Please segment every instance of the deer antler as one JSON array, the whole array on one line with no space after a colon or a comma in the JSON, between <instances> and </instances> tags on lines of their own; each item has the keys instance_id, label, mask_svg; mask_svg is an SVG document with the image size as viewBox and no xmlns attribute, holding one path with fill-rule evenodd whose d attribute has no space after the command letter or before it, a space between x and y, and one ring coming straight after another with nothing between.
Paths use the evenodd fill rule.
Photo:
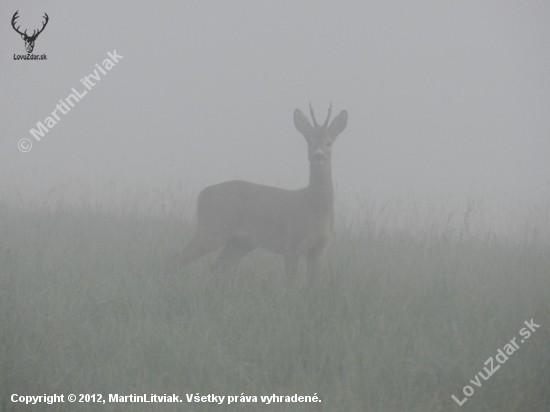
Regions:
<instances>
[{"instance_id":1,"label":"deer antler","mask_svg":"<svg viewBox=\"0 0 550 412\"><path fill-rule=\"evenodd\" d=\"M16 11L12 18L12 27L13 27L15 31L21 35L25 35L26 37L26 30L24 34L20 31L19 30L20 25L16 28L15 26L16 20L19 16L18 15L18 11Z\"/></svg>"},{"instance_id":2,"label":"deer antler","mask_svg":"<svg viewBox=\"0 0 550 412\"><path fill-rule=\"evenodd\" d=\"M328 110L328 114L325 122L323 126L323 127L327 127L331 114L332 106L332 102L331 102Z\"/></svg>"},{"instance_id":3,"label":"deer antler","mask_svg":"<svg viewBox=\"0 0 550 412\"><path fill-rule=\"evenodd\" d=\"M18 11L16 11L12 18L12 26L16 32L28 39L31 40L35 39L44 29L46 26L49 20L49 16L45 12L44 15L45 20L43 23L43 27L39 30L34 30L32 35L28 37L27 30L24 31L26 32L21 32L19 29L20 26L15 27L16 21L16 20L19 16L18 15Z\"/></svg>"},{"instance_id":4,"label":"deer antler","mask_svg":"<svg viewBox=\"0 0 550 412\"><path fill-rule=\"evenodd\" d=\"M312 118L314 126L314 127L318 127L318 125L316 120L314 114L311 103L311 100L310 102L310 106L309 104L310 111Z\"/></svg>"},{"instance_id":5,"label":"deer antler","mask_svg":"<svg viewBox=\"0 0 550 412\"><path fill-rule=\"evenodd\" d=\"M36 30L33 31L33 36L32 34L31 38L35 38L43 31L47 24L49 20L48 14L44 13L45 22L43 22L43 27L35 33Z\"/></svg>"},{"instance_id":6,"label":"deer antler","mask_svg":"<svg viewBox=\"0 0 550 412\"><path fill-rule=\"evenodd\" d=\"M323 127L327 127L328 123L330 119L332 107L332 102L331 102L328 110L328 114L326 119L323 125ZM310 101L310 111L312 118L314 127L318 127L318 124L315 118L311 103Z\"/></svg>"}]
</instances>

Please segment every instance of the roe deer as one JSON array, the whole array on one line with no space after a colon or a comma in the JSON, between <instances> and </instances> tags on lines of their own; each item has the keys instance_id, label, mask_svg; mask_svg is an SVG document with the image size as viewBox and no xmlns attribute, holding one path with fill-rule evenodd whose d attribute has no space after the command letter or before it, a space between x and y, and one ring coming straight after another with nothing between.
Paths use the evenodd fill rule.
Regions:
<instances>
[{"instance_id":1,"label":"roe deer","mask_svg":"<svg viewBox=\"0 0 550 412\"><path fill-rule=\"evenodd\" d=\"M197 229L194 236L184 249L180 256L182 263L186 264L208 253L223 247L213 267L234 265L248 253L258 247L284 255L285 270L289 278L293 279L297 271L300 258L306 258L308 275L312 275L318 270L320 261L330 241L334 226L334 197L331 166L331 147L336 138L346 128L348 115L344 109L328 126L332 105L331 103L326 120L322 126L317 124L310 102L313 126L302 112L297 108L294 113L294 125L308 143L308 157L310 164L310 177L308 186L298 190L289 190L243 181L231 181L207 187L200 192L197 203Z\"/></svg>"}]
</instances>

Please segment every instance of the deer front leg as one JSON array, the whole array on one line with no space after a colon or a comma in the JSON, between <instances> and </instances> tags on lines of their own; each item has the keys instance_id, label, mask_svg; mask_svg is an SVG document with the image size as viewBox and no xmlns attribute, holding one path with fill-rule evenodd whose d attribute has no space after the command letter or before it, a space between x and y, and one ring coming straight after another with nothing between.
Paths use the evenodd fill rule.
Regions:
<instances>
[{"instance_id":1,"label":"deer front leg","mask_svg":"<svg viewBox=\"0 0 550 412\"><path fill-rule=\"evenodd\" d=\"M322 259L325 253L327 247L326 243L312 248L308 253L306 258L307 266L308 280L310 281L316 278L322 268Z\"/></svg>"}]
</instances>

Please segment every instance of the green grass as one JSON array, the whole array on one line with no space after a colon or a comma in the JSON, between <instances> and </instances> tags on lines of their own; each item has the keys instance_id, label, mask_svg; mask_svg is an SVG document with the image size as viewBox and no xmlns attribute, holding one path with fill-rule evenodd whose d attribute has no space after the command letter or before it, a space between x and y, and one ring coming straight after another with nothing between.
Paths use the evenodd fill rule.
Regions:
<instances>
[{"instance_id":1,"label":"green grass","mask_svg":"<svg viewBox=\"0 0 550 412\"><path fill-rule=\"evenodd\" d=\"M130 410L403 411L467 410L472 411L550 411L550 245L541 237L516 242L492 236L451 236L445 230L407 231L382 231L367 219L349 227L342 220L327 257L328 267L313 281L286 282L281 257L255 250L234 269L223 273L210 273L208 257L175 273L167 262L192 235L192 227L172 213L154 217L131 213L102 212L92 208L15 208L0 206L0 410ZM180 404L176 405L126 404L65 404L27 406L10 402L10 395L71 394L180 394L197 394L258 395L257 404ZM462 389L484 366L484 362L518 333L530 318L542 326L501 367L461 408L450 397L463 398ZM259 395L294 395L319 395L322 403L262 405Z\"/></svg>"}]
</instances>

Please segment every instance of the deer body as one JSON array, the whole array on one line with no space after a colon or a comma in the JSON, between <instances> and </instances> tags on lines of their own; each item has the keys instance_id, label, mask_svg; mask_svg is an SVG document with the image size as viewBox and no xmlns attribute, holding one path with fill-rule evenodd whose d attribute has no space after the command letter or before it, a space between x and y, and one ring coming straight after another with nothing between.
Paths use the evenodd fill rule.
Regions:
<instances>
[{"instance_id":1,"label":"deer body","mask_svg":"<svg viewBox=\"0 0 550 412\"><path fill-rule=\"evenodd\" d=\"M347 113L343 110L327 128L330 112L323 126L317 125L312 111L314 127L298 108L294 115L294 121L297 128L304 136L308 144L308 157L310 161L310 181L307 187L297 190L289 190L242 181L231 181L207 187L199 194L197 206L197 231L181 255L185 264L217 249L222 248L214 266L232 266L242 257L257 247L283 255L285 260L285 270L288 276L293 278L297 270L300 258L305 258L310 276L318 269L320 261L331 239L334 227L334 198L331 165L331 146L336 137L347 125Z\"/></svg>"}]
</instances>

